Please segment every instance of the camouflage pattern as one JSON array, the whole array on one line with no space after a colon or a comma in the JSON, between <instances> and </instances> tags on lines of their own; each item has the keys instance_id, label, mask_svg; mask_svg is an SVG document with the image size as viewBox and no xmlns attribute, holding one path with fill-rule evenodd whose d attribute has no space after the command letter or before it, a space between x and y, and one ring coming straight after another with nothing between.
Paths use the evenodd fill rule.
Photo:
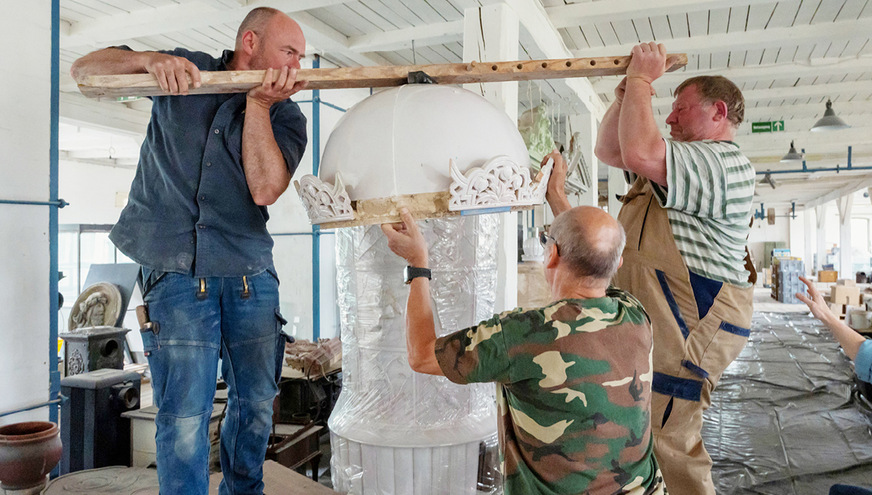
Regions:
<instances>
[{"instance_id":1,"label":"camouflage pattern","mask_svg":"<svg viewBox=\"0 0 872 495\"><path fill-rule=\"evenodd\" d=\"M626 292L611 287L604 298L560 300L540 309L508 311L478 325L437 339L436 355L441 368L450 381L461 383L497 381L497 400L500 418L501 469L504 475L506 494L604 494L627 493L640 494L663 493L662 479L653 456L650 419L652 331L648 317L640 303Z\"/></svg>"}]
</instances>

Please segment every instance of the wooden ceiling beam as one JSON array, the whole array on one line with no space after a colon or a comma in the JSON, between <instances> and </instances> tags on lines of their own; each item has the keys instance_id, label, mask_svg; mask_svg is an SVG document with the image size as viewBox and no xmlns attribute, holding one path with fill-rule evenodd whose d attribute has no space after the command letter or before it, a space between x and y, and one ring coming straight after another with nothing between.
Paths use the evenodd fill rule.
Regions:
<instances>
[{"instance_id":1,"label":"wooden ceiling beam","mask_svg":"<svg viewBox=\"0 0 872 495\"><path fill-rule=\"evenodd\" d=\"M768 3L772 0L659 0L655 2L647 0L611 0L607 2L585 2L549 7L545 9L552 22L556 28L577 27L582 24L591 24L674 14L683 14L713 9L720 9Z\"/></svg>"},{"instance_id":2,"label":"wooden ceiling beam","mask_svg":"<svg viewBox=\"0 0 872 495\"><path fill-rule=\"evenodd\" d=\"M776 87L769 89L758 89L742 91L746 102L760 100L784 100L810 98L821 98L823 102L829 96L833 98L839 95L867 94L872 93L872 81L858 81L852 82L807 85L788 87ZM669 96L659 96L652 99L652 106L657 110L669 110L675 98ZM840 104L838 99L834 99L834 109L838 115ZM825 108L822 102L821 113Z\"/></svg>"},{"instance_id":3,"label":"wooden ceiling beam","mask_svg":"<svg viewBox=\"0 0 872 495\"><path fill-rule=\"evenodd\" d=\"M867 38L872 30L872 18L860 18L862 19L808 25L798 29L794 27L782 27L699 36L666 40L664 43L669 51L684 52L690 55L715 53L723 51L727 46L733 52L766 48L773 48L811 43L857 38ZM624 53L628 54L637 43L628 43L619 45L608 45L603 47L574 50L573 55L579 57L590 57L603 56L607 54Z\"/></svg>"},{"instance_id":4,"label":"wooden ceiling beam","mask_svg":"<svg viewBox=\"0 0 872 495\"><path fill-rule=\"evenodd\" d=\"M94 48L132 38L155 36L170 32L183 31L219 24L227 24L238 25L251 9L264 6L276 8L287 13L293 18L297 12L338 4L347 3L352 0L255 0L243 5L239 5L235 8L222 7L214 2L195 1L168 5L155 8L145 8L125 13L105 16L89 21L81 21L68 25L62 32L61 43L64 50L83 46Z\"/></svg>"}]
</instances>

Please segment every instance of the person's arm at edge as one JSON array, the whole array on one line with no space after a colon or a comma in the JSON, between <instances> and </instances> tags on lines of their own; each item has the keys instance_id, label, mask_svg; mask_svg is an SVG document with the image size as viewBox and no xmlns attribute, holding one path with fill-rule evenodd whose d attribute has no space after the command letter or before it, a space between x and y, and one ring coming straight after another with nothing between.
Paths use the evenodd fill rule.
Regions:
<instances>
[{"instance_id":1,"label":"person's arm at edge","mask_svg":"<svg viewBox=\"0 0 872 495\"><path fill-rule=\"evenodd\" d=\"M435 327L430 295L430 280L425 277L416 277L411 281L406 310L406 334L408 361L411 368L416 372L440 376L445 376L435 356ZM399 224L384 224L380 227L388 238L388 244L392 251L406 260L410 266L429 269L427 246L411 213L405 208L400 211L403 222Z\"/></svg>"},{"instance_id":2,"label":"person's arm at edge","mask_svg":"<svg viewBox=\"0 0 872 495\"><path fill-rule=\"evenodd\" d=\"M820 292L815 288L811 282L804 277L798 277L808 287L808 296L800 293L795 294L797 298L807 305L814 316L826 325L844 350L846 354L852 361L855 360L861 345L866 341L866 338L853 330L836 316L830 309Z\"/></svg>"},{"instance_id":3,"label":"person's arm at edge","mask_svg":"<svg viewBox=\"0 0 872 495\"><path fill-rule=\"evenodd\" d=\"M271 205L286 191L290 183L291 177L288 166L275 138L270 117L270 107L275 103L287 99L305 86L305 81L296 81L296 70L283 67L277 80L272 82L272 69L267 70L262 85L250 91L247 96L242 139L242 162L247 184L255 204L262 205Z\"/></svg>"},{"instance_id":4,"label":"person's arm at edge","mask_svg":"<svg viewBox=\"0 0 872 495\"><path fill-rule=\"evenodd\" d=\"M554 150L542 159L540 166L544 166L549 159L553 159L552 170L546 190L546 200L550 207L554 217L565 211L571 209L571 205L565 192L565 183L568 171L568 167L560 152L556 150Z\"/></svg>"},{"instance_id":5,"label":"person's arm at edge","mask_svg":"<svg viewBox=\"0 0 872 495\"><path fill-rule=\"evenodd\" d=\"M633 48L630 64L627 71L627 82L618 124L622 161L626 169L634 172L660 185L667 186L666 147L653 115L651 96L652 92L652 83L664 73L667 67L665 47L661 44L657 45L652 43L639 45Z\"/></svg>"},{"instance_id":6,"label":"person's arm at edge","mask_svg":"<svg viewBox=\"0 0 872 495\"><path fill-rule=\"evenodd\" d=\"M152 51L135 51L109 47L92 52L78 59L72 65L70 71L72 78L80 83L86 76L101 75L150 73L155 77L161 88L171 94L186 94L188 90L188 74L195 89L201 85L199 70L195 64L185 58Z\"/></svg>"},{"instance_id":7,"label":"person's arm at edge","mask_svg":"<svg viewBox=\"0 0 872 495\"><path fill-rule=\"evenodd\" d=\"M598 159L607 165L618 168L627 169L622 160L618 126L627 80L625 76L621 81L615 90L615 99L605 113L598 129L597 134L597 140L595 150L595 154Z\"/></svg>"}]
</instances>

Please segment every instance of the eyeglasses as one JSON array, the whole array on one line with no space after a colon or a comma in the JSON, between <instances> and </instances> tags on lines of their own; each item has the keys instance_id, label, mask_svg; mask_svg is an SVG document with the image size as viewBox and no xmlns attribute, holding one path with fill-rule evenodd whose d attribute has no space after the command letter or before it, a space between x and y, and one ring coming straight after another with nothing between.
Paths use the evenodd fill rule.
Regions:
<instances>
[{"instance_id":1,"label":"eyeglasses","mask_svg":"<svg viewBox=\"0 0 872 495\"><path fill-rule=\"evenodd\" d=\"M556 245L556 240L551 236L543 231L539 233L539 241L542 246L546 246L549 240L555 243Z\"/></svg>"}]
</instances>

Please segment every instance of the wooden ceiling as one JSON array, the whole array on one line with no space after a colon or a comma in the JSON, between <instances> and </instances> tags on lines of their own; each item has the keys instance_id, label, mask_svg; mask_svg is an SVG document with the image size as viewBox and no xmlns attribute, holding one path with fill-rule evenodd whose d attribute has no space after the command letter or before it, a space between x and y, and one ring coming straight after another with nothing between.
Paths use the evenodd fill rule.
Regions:
<instances>
[{"instance_id":1,"label":"wooden ceiling","mask_svg":"<svg viewBox=\"0 0 872 495\"><path fill-rule=\"evenodd\" d=\"M776 174L776 189L766 184L758 187L759 200L768 206L813 205L852 190L872 186L872 0L607 0L591 1L549 0L294 0L253 1L237 0L61 0L62 158L132 167L148 113L148 102L99 103L84 99L66 74L72 61L95 48L124 43L137 50L162 49L183 46L216 54L233 45L237 25L252 7L267 5L284 10L302 25L310 54L318 53L326 63L338 66L447 63L462 62L463 17L466 9L503 2L519 13L522 27L519 59L626 55L639 41L662 41L669 51L689 54L689 66L656 82L655 112L662 123L670 109L673 88L683 79L700 74L722 74L737 83L746 97L746 119L736 139L760 172L798 170L803 165L779 163L793 139L798 149L805 149L807 169L840 169L817 172ZM577 81L549 81L520 82L520 111L547 101L555 117L579 112L587 91L601 109L610 104L618 77L593 78L580 89ZM853 127L842 131L810 132L829 98L837 114ZM750 122L784 121L784 131L752 134ZM108 157L93 128L115 138L115 157ZM846 171L849 145L852 167L860 170Z\"/></svg>"}]
</instances>

